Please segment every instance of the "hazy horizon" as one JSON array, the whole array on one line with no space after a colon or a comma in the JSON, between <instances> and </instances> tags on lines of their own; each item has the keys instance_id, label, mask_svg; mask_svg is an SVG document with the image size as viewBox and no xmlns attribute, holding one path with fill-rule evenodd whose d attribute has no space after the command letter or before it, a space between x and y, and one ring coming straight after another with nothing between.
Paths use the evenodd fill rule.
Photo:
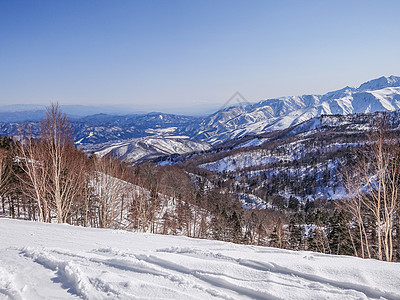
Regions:
<instances>
[{"instance_id":1,"label":"hazy horizon","mask_svg":"<svg viewBox=\"0 0 400 300\"><path fill-rule=\"evenodd\" d=\"M253 104L270 99L275 99L284 97L312 95L317 95L317 94L306 93L301 95L287 95L274 98L262 99L250 102L238 90L223 104L218 103L200 104L199 103L187 106L179 107L175 106L157 107L147 106L142 104L138 105L122 104L117 104L113 105L109 104L65 104L54 101L45 104L29 103L23 103L0 105L0 112L12 112L35 111L44 110L49 107L52 103L57 103L60 107L62 111L69 115L77 117L97 114L101 113L113 115L143 114L154 113L161 113L194 116L204 116L212 114L222 109L232 106L246 104ZM339 89L326 91L318 95L322 95L339 90L349 87L349 84ZM373 78L366 81L374 80L383 77L389 77L391 76L400 77L395 75L389 75L387 76L381 76L377 78ZM359 85L350 87L358 89Z\"/></svg>"},{"instance_id":2,"label":"hazy horizon","mask_svg":"<svg viewBox=\"0 0 400 300\"><path fill-rule=\"evenodd\" d=\"M2 39L0 50L0 105L17 104L47 104L58 101L61 105L86 105L90 106L123 105L134 107L143 112L154 111L182 113L217 110L238 90L251 102L285 96L308 94L321 94L348 86L357 86L366 81L383 76L399 75L400 63L398 56L400 49L400 27L394 25L400 5L399 1L338 1L332 2L310 1L283 1L278 3L270 1L189 1L156 1L81 1L8 1L0 2L0 32Z\"/></svg>"},{"instance_id":3,"label":"hazy horizon","mask_svg":"<svg viewBox=\"0 0 400 300\"><path fill-rule=\"evenodd\" d=\"M160 108L159 110L149 107L142 107L126 105L95 105L63 104L58 102L61 111L66 113L67 115L84 116L101 113L119 115L137 114L160 113L194 116L203 116L211 114L219 110L222 106L212 105L213 104L207 106L201 105L181 108L181 109L174 107L164 109ZM15 112L38 111L44 111L53 103L58 103L56 102L52 102L45 104L28 104L24 103L14 104L0 105L0 112ZM235 105L233 102L230 106Z\"/></svg>"}]
</instances>

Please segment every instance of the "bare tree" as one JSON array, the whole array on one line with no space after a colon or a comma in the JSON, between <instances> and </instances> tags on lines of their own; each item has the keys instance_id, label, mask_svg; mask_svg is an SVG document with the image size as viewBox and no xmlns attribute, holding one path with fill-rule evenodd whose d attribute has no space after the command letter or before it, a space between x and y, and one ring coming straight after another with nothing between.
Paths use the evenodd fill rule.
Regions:
<instances>
[{"instance_id":1,"label":"bare tree","mask_svg":"<svg viewBox=\"0 0 400 300\"><path fill-rule=\"evenodd\" d=\"M364 223L364 219L363 212L364 205L363 205L365 194L360 188L361 183L358 179L358 172L354 174L354 173L347 169L344 174L344 181L346 189L348 192L349 198L345 199L342 203L337 202L341 209L344 209L350 212L357 224L361 251L361 257L365 259L367 252L367 257L371 259L371 254L368 236ZM353 241L354 252L355 256L359 256L356 248Z\"/></svg>"},{"instance_id":2,"label":"bare tree","mask_svg":"<svg viewBox=\"0 0 400 300\"><path fill-rule=\"evenodd\" d=\"M8 191L9 187L9 183L11 172L11 170L8 157L8 151L4 149L0 149L0 198L2 202L3 212L4 214L5 207L4 198Z\"/></svg>"},{"instance_id":3,"label":"bare tree","mask_svg":"<svg viewBox=\"0 0 400 300\"><path fill-rule=\"evenodd\" d=\"M124 216L123 200L126 196L128 187L128 183L123 180L126 174L126 170L122 164L117 160L111 157L101 157L103 158L96 157L94 163L94 170L95 170L92 183L94 192L98 199L99 205L99 223L101 228L113 228L118 216L122 222Z\"/></svg>"},{"instance_id":4,"label":"bare tree","mask_svg":"<svg viewBox=\"0 0 400 300\"><path fill-rule=\"evenodd\" d=\"M354 168L351 176L345 176L345 184L351 199L347 203L347 207L356 219L359 227L359 231L361 242L361 247L365 244L368 256L370 258L368 239L364 225L364 219L362 215L363 208L372 214L374 220L377 239L377 255L379 260L393 261L393 235L395 222L396 210L399 204L400 156L400 150L397 139L390 136L390 132L385 125L384 119L382 120L376 131L369 136L368 145ZM364 249L362 247L362 257Z\"/></svg>"},{"instance_id":5,"label":"bare tree","mask_svg":"<svg viewBox=\"0 0 400 300\"><path fill-rule=\"evenodd\" d=\"M51 210L55 213L59 223L66 222L70 216L71 209L85 182L84 177L85 173L82 169L86 157L82 152L77 150L73 142L72 129L69 122L66 117L60 110L57 104L52 104L47 110L46 117L41 121L39 138L35 139L28 133L18 146L18 155L23 174L16 174L22 185L22 191L28 198L33 199L37 206L40 221L51 221Z\"/></svg>"},{"instance_id":6,"label":"bare tree","mask_svg":"<svg viewBox=\"0 0 400 300\"><path fill-rule=\"evenodd\" d=\"M42 121L40 125L40 140L42 144L43 158L42 163L47 164L48 179L46 185L49 196L55 206L57 215L57 219L59 223L66 222L69 216L70 210L84 183L83 175L80 169L81 163L84 158L84 154L77 150L73 142L73 131L65 114L60 111L58 104L52 104L47 110L46 116Z\"/></svg>"},{"instance_id":7,"label":"bare tree","mask_svg":"<svg viewBox=\"0 0 400 300\"><path fill-rule=\"evenodd\" d=\"M48 213L48 205L46 193L46 186L48 179L48 175L47 164L44 163L43 148L41 142L33 139L30 135L18 144L18 156L19 164L23 171L23 173L16 173L22 188L21 189L24 195L35 202L39 213L39 221L47 222Z\"/></svg>"}]
</instances>

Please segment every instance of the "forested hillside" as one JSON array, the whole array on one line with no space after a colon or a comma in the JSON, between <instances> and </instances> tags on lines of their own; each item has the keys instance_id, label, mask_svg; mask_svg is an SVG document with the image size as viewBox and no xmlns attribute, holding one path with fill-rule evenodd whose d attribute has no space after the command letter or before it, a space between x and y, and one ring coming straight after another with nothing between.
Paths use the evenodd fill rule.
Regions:
<instances>
[{"instance_id":1,"label":"forested hillside","mask_svg":"<svg viewBox=\"0 0 400 300\"><path fill-rule=\"evenodd\" d=\"M344 115L323 115L287 129L229 141L204 152L168 157L158 160L158 164L179 166L188 172L196 174L197 184L203 189L203 185L215 187L235 196L241 202L246 214L251 214L250 224L246 224L245 237L253 241L263 227L265 220L258 220L257 214L266 215L274 213L274 217L267 216L271 224L265 226L269 244L290 249L305 249L333 253L374 257L398 259L399 242L397 232L399 221L396 212L399 206L397 198L398 181L399 129L399 112L390 113ZM386 238L386 255L381 253ZM384 198L388 193L393 196ZM389 187L387 181L393 185Z\"/></svg>"}]
</instances>

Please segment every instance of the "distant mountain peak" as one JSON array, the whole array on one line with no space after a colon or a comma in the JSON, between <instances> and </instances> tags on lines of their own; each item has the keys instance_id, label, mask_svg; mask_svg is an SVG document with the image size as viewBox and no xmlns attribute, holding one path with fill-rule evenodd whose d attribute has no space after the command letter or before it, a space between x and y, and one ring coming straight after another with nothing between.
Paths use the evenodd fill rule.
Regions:
<instances>
[{"instance_id":1,"label":"distant mountain peak","mask_svg":"<svg viewBox=\"0 0 400 300\"><path fill-rule=\"evenodd\" d=\"M358 90L362 91L371 90L376 90L385 88L390 87L399 87L400 85L400 77L392 75L388 77L384 76L371 80L361 84Z\"/></svg>"}]
</instances>

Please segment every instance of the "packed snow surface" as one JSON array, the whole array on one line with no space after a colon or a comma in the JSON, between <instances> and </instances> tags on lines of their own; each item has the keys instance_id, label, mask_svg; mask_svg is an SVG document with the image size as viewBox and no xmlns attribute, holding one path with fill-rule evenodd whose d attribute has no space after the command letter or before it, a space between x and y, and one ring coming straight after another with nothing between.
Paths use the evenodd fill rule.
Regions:
<instances>
[{"instance_id":1,"label":"packed snow surface","mask_svg":"<svg viewBox=\"0 0 400 300\"><path fill-rule=\"evenodd\" d=\"M193 239L182 237L145 234L114 230L90 229L86 228L6 219L0 219L0 298L5 299L191 299L400 299L399 279L400 264L361 259L352 257L327 255L309 252L295 252L271 248L240 245L216 241Z\"/></svg>"}]
</instances>

